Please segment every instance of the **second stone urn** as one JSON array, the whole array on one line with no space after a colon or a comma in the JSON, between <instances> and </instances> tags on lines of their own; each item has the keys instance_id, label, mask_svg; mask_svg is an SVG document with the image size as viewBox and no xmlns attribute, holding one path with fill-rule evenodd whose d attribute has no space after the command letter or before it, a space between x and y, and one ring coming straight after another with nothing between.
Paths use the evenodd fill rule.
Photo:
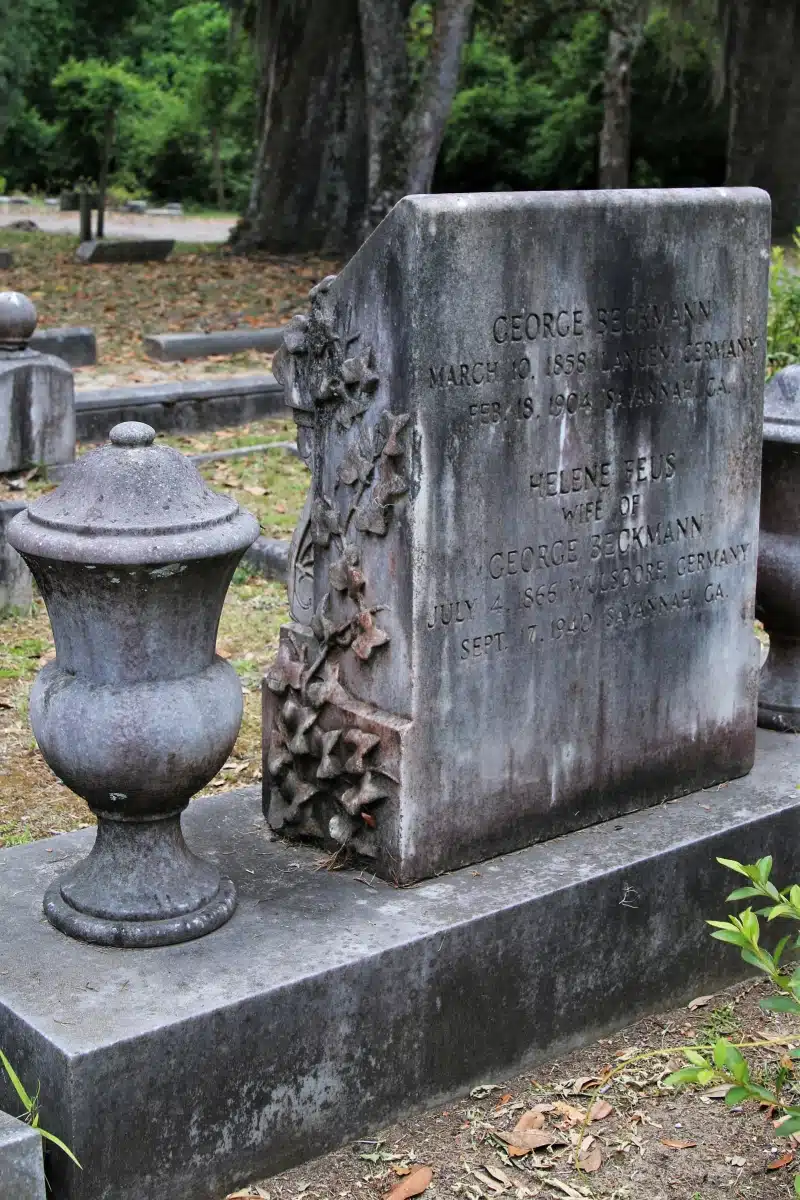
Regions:
<instances>
[{"instance_id":1,"label":"second stone urn","mask_svg":"<svg viewBox=\"0 0 800 1200\"><path fill-rule=\"evenodd\" d=\"M258 534L258 522L232 499L212 492L189 460L171 448L153 445L156 432L145 424L130 422L114 427L108 444L80 458L60 488L36 501L10 524L9 540L27 561L46 603L56 646L56 659L39 673L30 697L31 724L44 757L59 778L86 801L98 819L97 841L88 857L50 887L44 901L49 922L70 936L110 946L154 946L194 939L221 926L237 905L233 884L185 846L179 817L193 795L216 774L233 748L242 717L242 691L234 668L214 653L221 608L237 562Z\"/></svg>"},{"instance_id":2,"label":"second stone urn","mask_svg":"<svg viewBox=\"0 0 800 1200\"><path fill-rule=\"evenodd\" d=\"M800 733L800 366L795 365L778 372L770 381L765 394L761 503L756 604L770 638L769 654L761 674L758 705L758 721L760 725L783 732Z\"/></svg>"}]
</instances>

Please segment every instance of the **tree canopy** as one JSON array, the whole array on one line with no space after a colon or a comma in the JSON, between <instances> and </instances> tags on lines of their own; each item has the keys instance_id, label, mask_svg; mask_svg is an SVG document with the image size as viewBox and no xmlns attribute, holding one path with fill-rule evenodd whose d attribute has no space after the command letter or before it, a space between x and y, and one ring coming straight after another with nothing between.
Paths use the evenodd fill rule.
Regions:
<instances>
[{"instance_id":1,"label":"tree canopy","mask_svg":"<svg viewBox=\"0 0 800 1200\"><path fill-rule=\"evenodd\" d=\"M793 62L800 29L795 0L396 0L125 0L102 6L88 0L0 0L0 174L7 190L54 191L100 175L107 160L111 193L231 208L247 214L238 235L241 246L345 250L365 234L395 199L407 190L454 190L749 183L770 186L784 229L800 221L798 171L791 147L800 118L800 86Z\"/></svg>"}]
</instances>

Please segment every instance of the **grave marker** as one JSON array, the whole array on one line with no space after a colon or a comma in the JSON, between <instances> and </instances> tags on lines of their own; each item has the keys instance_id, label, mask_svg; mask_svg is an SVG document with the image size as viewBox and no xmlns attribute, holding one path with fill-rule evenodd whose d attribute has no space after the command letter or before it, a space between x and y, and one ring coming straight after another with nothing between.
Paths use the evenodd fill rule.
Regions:
<instances>
[{"instance_id":1,"label":"grave marker","mask_svg":"<svg viewBox=\"0 0 800 1200\"><path fill-rule=\"evenodd\" d=\"M276 363L298 421L300 449L313 468L312 486L293 546L289 583L293 617L264 687L265 808L274 829L357 850L384 876L408 882L580 828L746 773L753 763L759 654L753 631L769 236L769 197L750 188L410 197L399 204L337 278L313 289L311 316L293 320Z\"/></svg>"},{"instance_id":2,"label":"grave marker","mask_svg":"<svg viewBox=\"0 0 800 1200\"><path fill-rule=\"evenodd\" d=\"M89 264L116 263L141 263L166 261L175 246L174 239L156 240L158 239L109 241L105 240L83 241L76 251L76 257L79 261Z\"/></svg>"}]
</instances>

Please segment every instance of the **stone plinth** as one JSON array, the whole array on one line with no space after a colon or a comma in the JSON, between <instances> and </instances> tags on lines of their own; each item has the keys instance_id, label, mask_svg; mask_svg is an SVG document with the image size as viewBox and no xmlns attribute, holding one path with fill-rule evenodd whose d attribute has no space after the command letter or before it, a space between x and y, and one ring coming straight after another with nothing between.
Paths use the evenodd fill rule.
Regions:
<instances>
[{"instance_id":1,"label":"stone plinth","mask_svg":"<svg viewBox=\"0 0 800 1200\"><path fill-rule=\"evenodd\" d=\"M54 1200L217 1200L234 1187L309 1159L356 1137L369 1135L409 1111L584 1043L654 1012L753 973L734 950L710 939L705 919L722 915L732 880L715 855L753 860L774 853L776 879L787 882L800 876L800 800L795 739L762 730L755 768L746 778L406 889L396 889L366 874L320 871L317 852L271 840L253 788L194 801L185 818L187 841L235 882L240 905L231 922L212 937L184 945L134 953L85 945L62 937L40 917L41 892L86 853L95 834L91 829L0 852L0 1034L4 1048L30 1088L41 1079L42 1125L65 1139L84 1166L81 1173L53 1153Z\"/></svg>"},{"instance_id":2,"label":"stone plinth","mask_svg":"<svg viewBox=\"0 0 800 1200\"><path fill-rule=\"evenodd\" d=\"M9 543L7 539L7 529L12 519L27 507L24 501L0 501L0 614L9 610L29 610L32 602L33 592L33 583L31 574L23 559Z\"/></svg>"},{"instance_id":3,"label":"stone plinth","mask_svg":"<svg viewBox=\"0 0 800 1200\"><path fill-rule=\"evenodd\" d=\"M397 206L339 275L313 289L310 316L293 319L274 367L298 419L300 448L314 468L310 494L296 537L289 579L294 617L264 688L264 805L274 829L358 853L385 878L408 882L582 827L747 772L753 761L759 650L753 635L769 234L767 194L746 188L409 197Z\"/></svg>"},{"instance_id":4,"label":"stone plinth","mask_svg":"<svg viewBox=\"0 0 800 1200\"><path fill-rule=\"evenodd\" d=\"M31 1128L8 1114L0 1111L0 1195L6 1200L46 1200L42 1145L41 1137Z\"/></svg>"},{"instance_id":5,"label":"stone plinth","mask_svg":"<svg viewBox=\"0 0 800 1200\"><path fill-rule=\"evenodd\" d=\"M28 345L36 326L36 309L28 298L17 292L0 293L0 473L14 472L28 466L53 466L71 462L75 452L74 386L72 373L65 363L54 357L34 351Z\"/></svg>"}]
</instances>

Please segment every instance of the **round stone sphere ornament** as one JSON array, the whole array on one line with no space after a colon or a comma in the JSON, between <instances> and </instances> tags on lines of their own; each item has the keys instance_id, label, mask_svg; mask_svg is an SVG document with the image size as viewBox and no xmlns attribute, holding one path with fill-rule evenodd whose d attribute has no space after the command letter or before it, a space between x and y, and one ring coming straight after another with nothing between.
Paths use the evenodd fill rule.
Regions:
<instances>
[{"instance_id":1,"label":"round stone sphere ornament","mask_svg":"<svg viewBox=\"0 0 800 1200\"><path fill-rule=\"evenodd\" d=\"M215 654L217 629L226 592L239 559L258 534L258 522L232 499L212 492L192 463L175 449L154 445L155 431L148 425L129 421L112 429L109 444L80 457L59 488L34 502L9 525L9 540L29 565L45 601L54 635L57 657L38 674L30 696L30 720L42 754L57 776L88 803L98 820L97 839L88 857L48 888L43 908L52 925L74 938L106 945L142 948L181 942L212 932L230 918L237 904L233 884L185 846L180 815L192 796L216 774L233 748L242 717L242 691L233 667Z\"/></svg>"}]
</instances>

